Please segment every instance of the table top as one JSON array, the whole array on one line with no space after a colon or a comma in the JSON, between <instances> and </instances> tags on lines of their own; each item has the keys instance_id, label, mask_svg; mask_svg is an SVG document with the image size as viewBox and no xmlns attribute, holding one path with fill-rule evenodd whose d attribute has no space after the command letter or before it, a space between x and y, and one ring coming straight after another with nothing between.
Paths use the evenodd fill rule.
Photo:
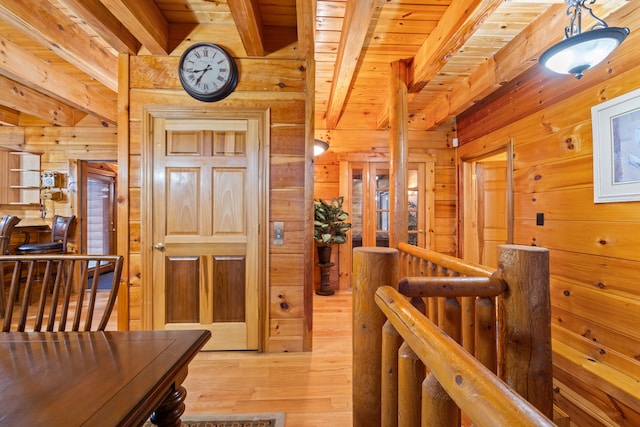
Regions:
<instances>
[{"instance_id":1,"label":"table top","mask_svg":"<svg viewBox=\"0 0 640 427\"><path fill-rule=\"evenodd\" d=\"M20 333L16 332L0 333L0 425L97 426L135 425L145 420L166 396L173 383L178 387L186 377L188 364L210 338L210 331L105 331L101 332Z\"/></svg>"}]
</instances>

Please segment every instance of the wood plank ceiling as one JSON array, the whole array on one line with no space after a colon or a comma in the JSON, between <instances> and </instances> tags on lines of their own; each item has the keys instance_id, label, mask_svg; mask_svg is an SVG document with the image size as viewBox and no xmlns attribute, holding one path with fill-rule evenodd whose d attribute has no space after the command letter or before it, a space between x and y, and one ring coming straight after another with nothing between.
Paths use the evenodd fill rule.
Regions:
<instances>
[{"instance_id":1,"label":"wood plank ceiling","mask_svg":"<svg viewBox=\"0 0 640 427\"><path fill-rule=\"evenodd\" d=\"M218 0L51 0L34 2L29 0L0 0L0 123L4 126L44 125L72 126L86 120L97 120L109 126L116 123L118 53L150 53L160 55L179 55L174 50L200 24L222 25L233 40L241 39L243 45L231 51L234 56L264 57L289 55L293 51L297 57L314 57L316 65L315 124L317 129L361 128L357 120L365 115L376 118L375 128L387 127L387 83L391 61L406 60L409 64L409 111L412 129L429 129L455 116L535 64L539 55L549 46L560 40L567 21L565 0ZM599 0L593 10L602 18L628 4L630 0ZM297 41L297 49L279 49L285 44ZM225 45L224 38L215 42Z\"/></svg>"}]
</instances>

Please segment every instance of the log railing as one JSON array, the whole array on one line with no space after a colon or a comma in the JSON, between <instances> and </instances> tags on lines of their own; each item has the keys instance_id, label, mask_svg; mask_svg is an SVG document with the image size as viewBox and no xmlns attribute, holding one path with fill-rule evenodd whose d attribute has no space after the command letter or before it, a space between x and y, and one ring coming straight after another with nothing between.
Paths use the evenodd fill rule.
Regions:
<instances>
[{"instance_id":1,"label":"log railing","mask_svg":"<svg viewBox=\"0 0 640 427\"><path fill-rule=\"evenodd\" d=\"M542 248L508 245L499 247L499 269L495 271L483 266L467 264L459 259L400 243L398 250L386 248L354 248L353 427L378 425L385 426L458 426L472 423L477 426L505 426L509 425L540 426L554 425L549 419L553 414L552 389L548 251Z\"/></svg>"}]
</instances>

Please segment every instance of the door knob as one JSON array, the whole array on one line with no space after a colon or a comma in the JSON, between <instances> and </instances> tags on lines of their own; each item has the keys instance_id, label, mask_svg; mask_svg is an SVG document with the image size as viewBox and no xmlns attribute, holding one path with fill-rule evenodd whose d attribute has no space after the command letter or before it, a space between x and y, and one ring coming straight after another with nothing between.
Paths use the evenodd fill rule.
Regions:
<instances>
[{"instance_id":1,"label":"door knob","mask_svg":"<svg viewBox=\"0 0 640 427\"><path fill-rule=\"evenodd\" d=\"M163 243L158 243L154 245L154 249L158 250L163 251L164 249L165 248Z\"/></svg>"}]
</instances>

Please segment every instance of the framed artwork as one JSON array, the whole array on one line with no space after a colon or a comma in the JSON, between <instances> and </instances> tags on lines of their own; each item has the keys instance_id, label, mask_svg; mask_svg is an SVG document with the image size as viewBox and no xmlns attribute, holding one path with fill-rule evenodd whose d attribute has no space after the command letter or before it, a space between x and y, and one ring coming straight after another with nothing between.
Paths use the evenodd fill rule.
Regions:
<instances>
[{"instance_id":1,"label":"framed artwork","mask_svg":"<svg viewBox=\"0 0 640 427\"><path fill-rule=\"evenodd\" d=\"M593 151L594 193L594 203L635 201L640 200L640 89L639 89L592 107Z\"/></svg>"}]
</instances>

